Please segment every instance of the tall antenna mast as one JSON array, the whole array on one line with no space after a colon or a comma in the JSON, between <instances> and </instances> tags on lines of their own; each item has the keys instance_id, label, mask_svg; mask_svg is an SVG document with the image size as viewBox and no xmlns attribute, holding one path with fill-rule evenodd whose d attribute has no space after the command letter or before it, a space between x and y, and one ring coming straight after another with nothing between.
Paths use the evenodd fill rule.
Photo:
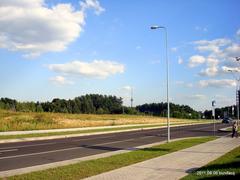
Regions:
<instances>
[{"instance_id":1,"label":"tall antenna mast","mask_svg":"<svg viewBox=\"0 0 240 180\"><path fill-rule=\"evenodd\" d=\"M131 89L131 109L133 106L133 86Z\"/></svg>"}]
</instances>

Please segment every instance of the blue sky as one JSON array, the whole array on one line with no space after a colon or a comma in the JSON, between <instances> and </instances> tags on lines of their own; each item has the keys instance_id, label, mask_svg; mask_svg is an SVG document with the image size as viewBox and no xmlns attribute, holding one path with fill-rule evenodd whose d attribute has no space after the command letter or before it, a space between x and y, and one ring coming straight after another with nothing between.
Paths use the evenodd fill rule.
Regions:
<instances>
[{"instance_id":1,"label":"blue sky","mask_svg":"<svg viewBox=\"0 0 240 180\"><path fill-rule=\"evenodd\" d=\"M146 103L166 101L166 84L165 35L163 30L150 30L150 25L161 25L167 27L169 44L168 48L170 67L170 100L175 103L189 105L197 110L211 109L211 101L215 99L218 107L235 104L235 93L236 83L233 76L239 76L240 65L235 60L235 56L240 56L240 2L236 0L172 0L168 1L158 0L123 0L119 1L101 0L30 0L1 0L0 5L0 81L1 85L0 97L14 98L21 101L44 101L51 100L55 97L62 98L71 98L90 93L109 94L123 97L124 105L130 105L130 90L133 86L134 96L134 105ZM228 73L229 69L237 73Z\"/></svg>"}]
</instances>

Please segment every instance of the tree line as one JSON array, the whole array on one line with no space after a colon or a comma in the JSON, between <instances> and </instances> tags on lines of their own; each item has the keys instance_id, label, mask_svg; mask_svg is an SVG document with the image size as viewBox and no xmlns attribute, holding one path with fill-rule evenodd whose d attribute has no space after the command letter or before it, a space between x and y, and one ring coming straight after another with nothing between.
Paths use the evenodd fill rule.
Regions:
<instances>
[{"instance_id":1,"label":"tree line","mask_svg":"<svg viewBox=\"0 0 240 180\"><path fill-rule=\"evenodd\" d=\"M51 101L43 102L19 102L14 99L6 98L0 98L0 109L4 109L9 110L23 112L48 112L65 113L82 114L80 113L89 114L141 114L157 116L166 117L167 115L167 103L153 103L140 105L133 108L123 106L123 102L121 97L119 97L108 95L91 94L87 94L69 100L63 99L55 98ZM201 112L196 111L189 106L185 105L181 105L170 103L170 117L180 118L195 119L201 118L212 119L212 111L208 110ZM226 107L222 108L216 108L216 117L220 116L222 118L227 110L228 114L230 114L230 107ZM233 115L236 117L236 107Z\"/></svg>"},{"instance_id":2,"label":"tree line","mask_svg":"<svg viewBox=\"0 0 240 180\"><path fill-rule=\"evenodd\" d=\"M195 111L195 110L190 107L186 105L181 105L170 103L170 115L171 117L180 118L195 119L200 118L200 112ZM149 104L144 104L136 107L137 110L143 113L153 115L164 117L168 116L167 115L167 103L153 103Z\"/></svg>"},{"instance_id":3,"label":"tree line","mask_svg":"<svg viewBox=\"0 0 240 180\"><path fill-rule=\"evenodd\" d=\"M91 95L86 95L67 100L63 99L55 98L50 102L17 102L16 100L7 98L1 98L0 101L0 108L9 110L25 112L48 112L71 113L80 113L91 114L89 113L96 114L118 114L122 112L122 98L119 98L115 96L110 96L94 94L89 94Z\"/></svg>"},{"instance_id":4,"label":"tree line","mask_svg":"<svg viewBox=\"0 0 240 180\"><path fill-rule=\"evenodd\" d=\"M225 117L230 117L234 119L237 118L237 106L235 105L231 106L229 106L218 108L215 109L215 118L217 119L221 119ZM213 118L212 114L212 110L206 110L202 113L202 117L207 119L211 119Z\"/></svg>"}]
</instances>

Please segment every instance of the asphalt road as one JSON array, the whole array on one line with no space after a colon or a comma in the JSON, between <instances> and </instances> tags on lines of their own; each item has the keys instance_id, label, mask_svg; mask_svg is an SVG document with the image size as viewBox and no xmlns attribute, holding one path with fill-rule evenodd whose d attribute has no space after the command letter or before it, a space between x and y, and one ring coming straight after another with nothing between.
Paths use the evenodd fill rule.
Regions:
<instances>
[{"instance_id":1,"label":"asphalt road","mask_svg":"<svg viewBox=\"0 0 240 180\"><path fill-rule=\"evenodd\" d=\"M165 128L158 129L137 131L136 131L96 135L76 137L60 139L50 140L45 140L28 142L8 143L0 144L0 172L3 171L10 170L44 164L61 161L93 155L103 153L131 148L147 144L149 144L166 140L167 136L167 129ZM176 127L171 128L171 139L187 137L204 136L209 136L213 135L213 124L207 124L203 125L196 125ZM225 127L230 126L225 124L216 124L216 130ZM220 132L216 131L215 134L219 136L223 136L228 134L224 132Z\"/></svg>"}]
</instances>

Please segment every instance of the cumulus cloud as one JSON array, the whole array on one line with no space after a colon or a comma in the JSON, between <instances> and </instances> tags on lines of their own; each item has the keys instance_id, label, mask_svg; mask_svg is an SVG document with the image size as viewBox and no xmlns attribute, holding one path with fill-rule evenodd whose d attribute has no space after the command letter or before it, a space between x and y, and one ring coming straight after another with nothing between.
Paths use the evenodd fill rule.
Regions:
<instances>
[{"instance_id":1,"label":"cumulus cloud","mask_svg":"<svg viewBox=\"0 0 240 180\"><path fill-rule=\"evenodd\" d=\"M225 46L231 43L231 40L230 39L222 38L217 38L219 39L209 40L203 40L195 41L194 43L200 46L214 45L219 47L224 46Z\"/></svg>"},{"instance_id":2,"label":"cumulus cloud","mask_svg":"<svg viewBox=\"0 0 240 180\"><path fill-rule=\"evenodd\" d=\"M194 44L197 45L196 48L199 52L206 52L210 53L209 56L210 57L217 58L221 57L222 59L225 55L222 49L223 49L227 46L231 44L233 42L229 39L223 38L218 38L220 39L209 40L205 40L195 41Z\"/></svg>"},{"instance_id":3,"label":"cumulus cloud","mask_svg":"<svg viewBox=\"0 0 240 180\"><path fill-rule=\"evenodd\" d=\"M192 68L204 63L205 63L205 57L198 55L193 55L195 56L191 56L189 60L188 66Z\"/></svg>"},{"instance_id":4,"label":"cumulus cloud","mask_svg":"<svg viewBox=\"0 0 240 180\"><path fill-rule=\"evenodd\" d=\"M231 87L236 86L236 84L235 80L229 79L222 79L218 80L214 79L211 79L207 80L200 80L199 83L200 87L209 87L220 88Z\"/></svg>"},{"instance_id":5,"label":"cumulus cloud","mask_svg":"<svg viewBox=\"0 0 240 180\"><path fill-rule=\"evenodd\" d=\"M230 68L234 68L238 66L240 64L237 64L235 57L239 56L240 48L240 44L236 41L226 38L217 38L219 39L207 40L202 40L196 41L194 42L195 48L201 56L200 52L201 53L204 53L204 57L203 55L202 61L197 59L193 58L194 56L190 57L189 66L190 67L195 67L201 64L203 65L203 67L199 73L197 75L210 77L217 76L222 76L227 73L226 67ZM205 61L203 61L203 57L204 59L205 57Z\"/></svg>"},{"instance_id":6,"label":"cumulus cloud","mask_svg":"<svg viewBox=\"0 0 240 180\"><path fill-rule=\"evenodd\" d=\"M91 62L75 61L70 62L63 64L52 64L48 65L48 67L49 69L58 73L66 74L71 75L78 75L90 78L93 78L104 79L111 75L113 75L119 73L123 73L125 68L124 65L111 61L95 60Z\"/></svg>"},{"instance_id":7,"label":"cumulus cloud","mask_svg":"<svg viewBox=\"0 0 240 180\"><path fill-rule=\"evenodd\" d=\"M49 79L51 82L57 85L69 85L74 84L74 82L67 80L65 77L61 76L55 76L57 77L53 77Z\"/></svg>"},{"instance_id":8,"label":"cumulus cloud","mask_svg":"<svg viewBox=\"0 0 240 180\"><path fill-rule=\"evenodd\" d=\"M218 68L214 66L212 67L207 67L206 69L202 69L200 73L199 74L199 75L204 76L216 76L218 72Z\"/></svg>"},{"instance_id":9,"label":"cumulus cloud","mask_svg":"<svg viewBox=\"0 0 240 180\"><path fill-rule=\"evenodd\" d=\"M218 68L219 60L214 58L209 57L207 58L206 59L207 68L206 69L202 69L200 73L199 74L199 75L204 76L216 76L218 74L219 70Z\"/></svg>"},{"instance_id":10,"label":"cumulus cloud","mask_svg":"<svg viewBox=\"0 0 240 180\"><path fill-rule=\"evenodd\" d=\"M83 11L85 11L85 10L90 8L95 9L95 13L98 15L105 11L106 10L102 7L101 6L98 0L85 0L85 2L80 2L80 4L82 8Z\"/></svg>"},{"instance_id":11,"label":"cumulus cloud","mask_svg":"<svg viewBox=\"0 0 240 180\"><path fill-rule=\"evenodd\" d=\"M77 10L69 3L60 3L52 7L48 7L43 0L0 0L0 48L4 48L13 51L19 51L24 52L26 56L30 57L39 55L46 52L56 52L64 50L72 42L78 38L83 29L85 22L86 13L84 12L89 8L93 8L98 15L105 10L102 8L97 0L85 0Z\"/></svg>"},{"instance_id":12,"label":"cumulus cloud","mask_svg":"<svg viewBox=\"0 0 240 180\"><path fill-rule=\"evenodd\" d=\"M226 48L223 52L224 56L227 57L234 57L239 56L240 49L240 45L239 44L233 43L232 45Z\"/></svg>"}]
</instances>

